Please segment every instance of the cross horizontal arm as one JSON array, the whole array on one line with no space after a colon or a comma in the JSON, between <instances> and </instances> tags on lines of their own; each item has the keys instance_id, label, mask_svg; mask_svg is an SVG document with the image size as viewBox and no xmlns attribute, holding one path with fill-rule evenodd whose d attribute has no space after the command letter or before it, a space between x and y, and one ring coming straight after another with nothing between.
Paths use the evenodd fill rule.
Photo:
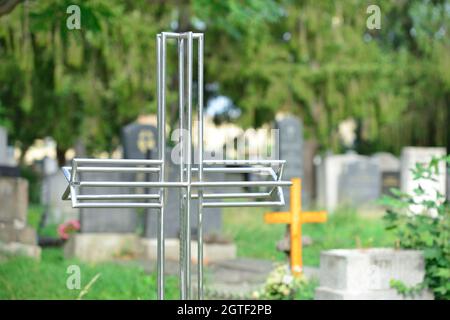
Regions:
<instances>
[{"instance_id":1,"label":"cross horizontal arm","mask_svg":"<svg viewBox=\"0 0 450 320\"><path fill-rule=\"evenodd\" d=\"M327 212L325 211L319 211L317 212L302 212L301 217L301 222L304 223L322 223L327 221Z\"/></svg>"},{"instance_id":2,"label":"cross horizontal arm","mask_svg":"<svg viewBox=\"0 0 450 320\"><path fill-rule=\"evenodd\" d=\"M264 215L264 219L265 223L272 224L280 223L281 224L290 224L291 222L291 213L289 212L271 212L273 213L268 213Z\"/></svg>"}]
</instances>

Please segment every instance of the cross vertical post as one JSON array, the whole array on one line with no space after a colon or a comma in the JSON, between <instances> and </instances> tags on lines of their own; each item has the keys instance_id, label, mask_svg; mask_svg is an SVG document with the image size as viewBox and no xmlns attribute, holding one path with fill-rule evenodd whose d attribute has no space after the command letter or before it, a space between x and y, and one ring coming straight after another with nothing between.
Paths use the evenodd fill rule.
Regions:
<instances>
[{"instance_id":1,"label":"cross vertical post","mask_svg":"<svg viewBox=\"0 0 450 320\"><path fill-rule=\"evenodd\" d=\"M296 276L302 272L302 244L301 246L302 227L301 216L300 214L302 209L301 198L301 180L295 177L292 181L292 185L290 189L291 215L292 213L291 230L291 263L292 271Z\"/></svg>"}]
</instances>

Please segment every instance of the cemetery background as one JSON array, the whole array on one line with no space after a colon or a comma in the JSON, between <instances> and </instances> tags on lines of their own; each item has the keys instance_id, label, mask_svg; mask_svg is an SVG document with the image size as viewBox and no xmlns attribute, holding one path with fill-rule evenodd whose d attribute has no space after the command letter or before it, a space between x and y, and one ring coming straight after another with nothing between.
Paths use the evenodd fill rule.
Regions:
<instances>
[{"instance_id":1,"label":"cemetery background","mask_svg":"<svg viewBox=\"0 0 450 320\"><path fill-rule=\"evenodd\" d=\"M366 4L357 2L343 6L330 1L293 3L268 0L219 4L194 0L180 5L170 4L149 5L146 1L134 1L122 7L120 1L72 2L81 6L83 32L49 27L65 21L68 2L49 0L17 6L11 13L0 10L0 124L0 132L0 177L22 175L28 182L30 204L27 219L21 219L19 238L35 256L41 256L40 262L23 258L4 259L0 264L0 298L77 298L80 292L65 289L66 267L74 263L83 267L83 286L97 274L102 274L84 298L154 298L155 274L150 266L134 260L126 245L117 257L121 263L88 264L79 258L65 258L61 248L34 249L38 242L32 230L36 230L41 238L59 238L57 227L60 222L82 216L81 227L86 231L112 231L122 234L138 231L146 239L152 239L151 218L131 210L126 221L88 211L74 212L69 205L59 201L64 182L59 167L74 156L118 157L127 153L123 134L129 124L155 125L149 113L155 111L154 35L163 29L205 31L207 94L211 141L223 144L248 131L253 140L268 140L260 128L286 128L294 121L293 136L282 135L290 130L281 131L280 158L288 160L286 178L301 176L305 186L304 201L309 209L327 209L331 213L326 225L304 225L305 242L304 259L306 267L319 267L320 253L326 249L350 248L393 247L397 241L395 233L386 231L381 217L385 211L373 203L392 187L401 187L403 191L414 192L415 182L406 178L411 165L428 157L426 153L445 154L450 148L449 123L449 79L445 72L449 60L448 15L444 8L445 1L430 4L419 0L400 3L382 1L383 24L380 30L367 30ZM263 214L273 208L261 209L225 209L211 225L211 230L221 229L219 242L234 242L237 261L231 270L237 270L243 265L260 271L262 276L254 281L261 284L273 268L270 262L285 263L285 255L275 249L282 246L285 226L263 224ZM313 298L318 269L311 269L311 280L301 287L295 298ZM177 280L175 275L168 280L168 298L177 298ZM444 193L450 180L440 174L438 188ZM404 146L445 147L440 149L413 149ZM212 271L219 275L226 267L220 264ZM143 149L151 145L151 139L144 136ZM442 13L434 21L428 17L435 11ZM115 30L114 42L107 30ZM58 41L48 42L52 34ZM177 102L169 98L172 109ZM411 36L410 25L417 35ZM178 232L174 223L173 235Z\"/></svg>"}]
</instances>

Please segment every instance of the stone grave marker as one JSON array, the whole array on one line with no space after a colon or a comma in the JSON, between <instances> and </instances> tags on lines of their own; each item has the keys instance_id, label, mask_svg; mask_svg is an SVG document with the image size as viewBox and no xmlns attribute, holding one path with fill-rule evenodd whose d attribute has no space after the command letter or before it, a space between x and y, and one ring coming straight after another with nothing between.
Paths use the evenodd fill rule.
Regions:
<instances>
[{"instance_id":1,"label":"stone grave marker","mask_svg":"<svg viewBox=\"0 0 450 320\"><path fill-rule=\"evenodd\" d=\"M122 128L122 137L121 135L123 150L123 159L155 159L157 156L157 129L155 126L136 123L132 123Z\"/></svg>"},{"instance_id":2,"label":"stone grave marker","mask_svg":"<svg viewBox=\"0 0 450 320\"><path fill-rule=\"evenodd\" d=\"M374 162L378 164L381 176L381 189L380 191L381 195L392 195L391 188L400 188L400 160L392 154L385 152L381 152L379 153L375 153L371 158Z\"/></svg>"},{"instance_id":3,"label":"stone grave marker","mask_svg":"<svg viewBox=\"0 0 450 320\"><path fill-rule=\"evenodd\" d=\"M28 181L18 176L14 176L10 175L6 176L0 175L0 255L24 255L39 259L41 250L37 243L37 238L36 231L27 225L28 205Z\"/></svg>"},{"instance_id":4,"label":"stone grave marker","mask_svg":"<svg viewBox=\"0 0 450 320\"><path fill-rule=\"evenodd\" d=\"M0 126L0 166L5 165L8 163L7 146L7 132L5 128Z\"/></svg>"},{"instance_id":5,"label":"stone grave marker","mask_svg":"<svg viewBox=\"0 0 450 320\"><path fill-rule=\"evenodd\" d=\"M319 277L320 283L315 293L315 300L397 300L408 299L398 293L396 289L391 288L390 280L402 281L408 287L412 287L422 283L425 275L425 265L422 251L412 250L400 250L388 248L372 248L370 249L336 249L321 252ZM433 294L426 290L416 295L411 299L424 300L433 299Z\"/></svg>"},{"instance_id":6,"label":"stone grave marker","mask_svg":"<svg viewBox=\"0 0 450 320\"><path fill-rule=\"evenodd\" d=\"M414 190L420 186L425 191L424 195L415 197L416 202L428 199L436 201L436 191L443 195L446 195L446 165L444 161L441 161L438 166L439 174L434 174L433 179L435 180L425 179L414 180L411 169L415 168L417 162L426 165L430 162L433 156L438 157L446 155L446 148L415 147L405 147L402 149L401 160L401 188L402 192L414 195ZM418 213L422 212L424 208L420 205L411 205L410 210L415 213Z\"/></svg>"},{"instance_id":7,"label":"stone grave marker","mask_svg":"<svg viewBox=\"0 0 450 320\"><path fill-rule=\"evenodd\" d=\"M276 121L275 128L279 130L279 158L286 160L286 162L283 175L285 180L289 180L292 178L303 178L303 124L299 118L292 116L288 116ZM283 188L283 192L285 199L285 205L281 210L288 211L289 209L290 197L289 188ZM307 189L302 195L307 206L309 197L310 193ZM280 208L276 209L280 210Z\"/></svg>"},{"instance_id":8,"label":"stone grave marker","mask_svg":"<svg viewBox=\"0 0 450 320\"><path fill-rule=\"evenodd\" d=\"M64 250L65 256L70 258L75 257L83 261L92 262L96 262L107 261L119 258L125 255L136 257L139 253L139 244L137 232L138 226L138 214L133 208L80 208L80 232L72 236L66 244ZM128 173L114 172L115 173L87 172L80 172L80 177L85 181L105 181L105 176L110 181L132 181L132 176ZM94 194L116 194L127 193L126 187L93 187L81 189L81 194L85 193Z\"/></svg>"},{"instance_id":9,"label":"stone grave marker","mask_svg":"<svg viewBox=\"0 0 450 320\"><path fill-rule=\"evenodd\" d=\"M59 224L70 220L79 219L79 213L78 209L72 208L71 204L61 199L60 190L63 190L67 186L67 182L62 172L59 168L56 160L51 158L46 157L41 161L43 178L41 192L41 203L45 205L46 215L44 223L45 225L54 224Z\"/></svg>"},{"instance_id":10,"label":"stone grave marker","mask_svg":"<svg viewBox=\"0 0 450 320\"><path fill-rule=\"evenodd\" d=\"M366 159L366 157L350 152L349 153L336 155L329 154L320 159L317 164L317 192L316 190L318 206L325 206L327 211L333 211L339 204L339 197L340 177L346 165L354 161Z\"/></svg>"},{"instance_id":11,"label":"stone grave marker","mask_svg":"<svg viewBox=\"0 0 450 320\"><path fill-rule=\"evenodd\" d=\"M80 228L81 233L134 233L137 231L138 221L137 213L134 209L126 208L115 209L107 208L82 208L80 211ZM89 194L117 194L126 193L127 191L125 187L96 187L89 190ZM86 181L105 181L105 173L93 172L84 172L79 175ZM107 173L108 178L112 181L132 181L129 174L123 173Z\"/></svg>"},{"instance_id":12,"label":"stone grave marker","mask_svg":"<svg viewBox=\"0 0 450 320\"><path fill-rule=\"evenodd\" d=\"M450 201L450 168L448 169L447 170L447 187L446 198L449 203Z\"/></svg>"},{"instance_id":13,"label":"stone grave marker","mask_svg":"<svg viewBox=\"0 0 450 320\"><path fill-rule=\"evenodd\" d=\"M360 158L345 164L344 163L342 172L339 178L338 189L339 199L338 197L339 204L347 204L356 207L373 204L380 197L381 183L381 178L379 172L379 168L377 164L373 162L367 157L360 157Z\"/></svg>"}]
</instances>

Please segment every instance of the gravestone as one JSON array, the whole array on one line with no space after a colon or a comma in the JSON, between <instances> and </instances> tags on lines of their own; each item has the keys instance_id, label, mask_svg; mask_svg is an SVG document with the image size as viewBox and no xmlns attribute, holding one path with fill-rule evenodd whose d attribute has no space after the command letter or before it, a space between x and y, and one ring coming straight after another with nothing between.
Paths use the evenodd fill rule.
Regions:
<instances>
[{"instance_id":1,"label":"gravestone","mask_svg":"<svg viewBox=\"0 0 450 320\"><path fill-rule=\"evenodd\" d=\"M150 125L146 125L137 123L132 123L122 128L122 137L121 135L123 150L123 159L155 159L157 156L157 138L158 132L156 127Z\"/></svg>"},{"instance_id":2,"label":"gravestone","mask_svg":"<svg viewBox=\"0 0 450 320\"><path fill-rule=\"evenodd\" d=\"M287 160L286 161L283 174L283 179L288 180L292 178L304 178L303 169L303 124L299 118L292 116L287 116L276 121L275 128L279 130L279 159ZM283 190L285 201L284 211L289 211L290 195L289 188L285 187ZM307 205L310 194L306 188L302 195L304 199L305 205Z\"/></svg>"},{"instance_id":3,"label":"gravestone","mask_svg":"<svg viewBox=\"0 0 450 320\"><path fill-rule=\"evenodd\" d=\"M380 197L381 179L379 172L379 168L377 164L373 162L367 157L360 157L360 158L348 163L344 163L342 172L339 178L338 188L339 204L345 204L357 207L372 204Z\"/></svg>"},{"instance_id":4,"label":"gravestone","mask_svg":"<svg viewBox=\"0 0 450 320\"><path fill-rule=\"evenodd\" d=\"M330 154L323 156L317 163L317 204L322 207L324 205L329 212L337 208L339 204L339 197L340 177L347 164L360 160L363 161L368 158L352 152L347 152L349 153L336 155Z\"/></svg>"},{"instance_id":5,"label":"gravestone","mask_svg":"<svg viewBox=\"0 0 450 320\"><path fill-rule=\"evenodd\" d=\"M381 176L381 189L380 191L381 195L392 195L390 190L393 188L400 189L400 160L392 154L385 152L381 152L379 153L375 153L371 158L374 162L378 164Z\"/></svg>"},{"instance_id":6,"label":"gravestone","mask_svg":"<svg viewBox=\"0 0 450 320\"><path fill-rule=\"evenodd\" d=\"M80 232L70 239L65 248L65 255L69 257L76 257L84 261L97 262L115 259L125 254L135 256L140 254L141 249L137 232L140 226L137 209L133 208L81 208L80 213ZM156 156L157 131L155 127L133 123L123 128L121 134L124 159L148 159ZM94 172L81 172L82 179L92 181L127 181L144 181L150 179L150 175L119 172L108 173ZM121 194L130 193L130 188L122 187L96 187L83 191L90 194Z\"/></svg>"},{"instance_id":7,"label":"gravestone","mask_svg":"<svg viewBox=\"0 0 450 320\"><path fill-rule=\"evenodd\" d=\"M24 255L38 259L40 258L41 250L37 243L37 236L35 230L27 225L28 206L28 181L19 177L8 177L0 176L0 255Z\"/></svg>"},{"instance_id":8,"label":"gravestone","mask_svg":"<svg viewBox=\"0 0 450 320\"><path fill-rule=\"evenodd\" d=\"M318 148L319 147L317 141L313 140L306 140L304 143L304 160L302 186L305 190L303 193L307 196L308 202L312 203L312 199L316 199L316 168L314 164L314 160L316 156Z\"/></svg>"},{"instance_id":9,"label":"gravestone","mask_svg":"<svg viewBox=\"0 0 450 320\"><path fill-rule=\"evenodd\" d=\"M413 287L423 282L425 274L425 263L422 251L410 250L401 250L386 248L373 248L369 249L335 249L321 252L320 258L319 285L315 293L315 300L398 300L407 299L428 300L433 299L432 293L426 289L412 297L405 297L398 293L390 284L391 280L401 281L408 287Z\"/></svg>"},{"instance_id":10,"label":"gravestone","mask_svg":"<svg viewBox=\"0 0 450 320\"><path fill-rule=\"evenodd\" d=\"M71 203L67 201L63 201L60 194L60 190L64 190L67 185L67 181L59 168L56 160L51 158L45 157L41 163L42 170L41 170L43 177L41 192L41 203L44 204L46 212L46 217L44 223L45 225L65 223L69 220L79 220L79 212L77 208L72 208Z\"/></svg>"},{"instance_id":11,"label":"gravestone","mask_svg":"<svg viewBox=\"0 0 450 320\"><path fill-rule=\"evenodd\" d=\"M414 169L417 163L427 166L433 157L441 157L446 155L446 148L414 147L405 147L402 149L401 160L401 191L408 194L414 195L415 201L420 202L424 200L429 200L436 201L436 195L438 191L442 195L446 195L446 165L444 161L441 161L438 166L439 174L433 174L433 179L421 179L415 180L411 169ZM411 205L410 210L415 213L420 213L425 209L420 205ZM424 194L420 196L415 195L414 191L420 186L424 190Z\"/></svg>"},{"instance_id":12,"label":"gravestone","mask_svg":"<svg viewBox=\"0 0 450 320\"><path fill-rule=\"evenodd\" d=\"M80 232L71 236L65 245L64 252L66 258L71 258L75 257L83 261L96 263L120 258L124 256L128 257L135 257L139 252L139 244L137 232L138 226L138 216L136 211L130 208L80 208ZM115 173L89 172L79 172L81 178L85 181L133 181L132 176L128 173L114 172ZM130 193L129 188L121 187L90 187L89 190L81 189L81 194L85 193L94 194L119 194Z\"/></svg>"},{"instance_id":13,"label":"gravestone","mask_svg":"<svg viewBox=\"0 0 450 320\"><path fill-rule=\"evenodd\" d=\"M112 208L82 208L80 211L80 229L81 233L116 233L120 234L133 233L137 232L138 223L138 219L136 210L129 208L122 208L118 209ZM110 181L133 181L132 177L130 174L118 172L111 173L91 172L84 172L79 174L84 181L105 181L106 175ZM89 189L89 194L119 194L130 193L129 188L121 187L94 187ZM83 189L81 189L81 194L83 194Z\"/></svg>"},{"instance_id":14,"label":"gravestone","mask_svg":"<svg viewBox=\"0 0 450 320\"><path fill-rule=\"evenodd\" d=\"M450 168L448 169L447 170L447 189L446 198L449 203L450 201Z\"/></svg>"},{"instance_id":15,"label":"gravestone","mask_svg":"<svg viewBox=\"0 0 450 320\"><path fill-rule=\"evenodd\" d=\"M82 208L80 214L81 233L136 233L138 226L138 218L136 209L132 208L111 209L97 208ZM123 151L123 158L128 159L149 159L157 156L156 147L157 130L154 126L131 123L123 128L121 135ZM117 172L108 174L97 172L86 172L81 174L83 179L91 181L104 181L106 176L113 181L136 181L148 179L149 177L145 175L141 176L130 173L123 173ZM119 187L98 187L89 189L89 194L114 194L129 193L129 188Z\"/></svg>"},{"instance_id":16,"label":"gravestone","mask_svg":"<svg viewBox=\"0 0 450 320\"><path fill-rule=\"evenodd\" d=\"M5 165L8 163L7 146L7 132L5 128L0 126L0 166Z\"/></svg>"}]
</instances>

